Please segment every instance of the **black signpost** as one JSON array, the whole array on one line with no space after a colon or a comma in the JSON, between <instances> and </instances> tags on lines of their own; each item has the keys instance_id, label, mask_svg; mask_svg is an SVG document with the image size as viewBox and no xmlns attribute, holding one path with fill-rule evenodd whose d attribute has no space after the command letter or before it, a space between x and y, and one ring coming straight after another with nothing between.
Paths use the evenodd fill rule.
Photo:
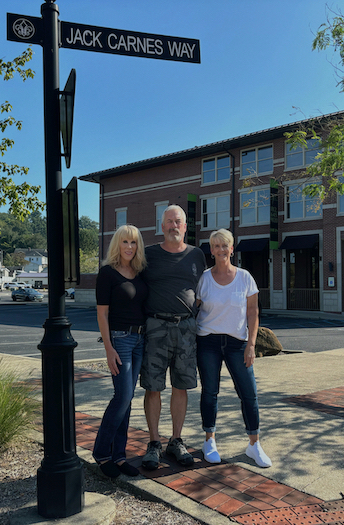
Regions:
<instances>
[{"instance_id":1,"label":"black signpost","mask_svg":"<svg viewBox=\"0 0 344 525\"><path fill-rule=\"evenodd\" d=\"M77 345L70 332L70 323L65 314L65 278L68 273L69 281L78 278L74 270L66 267L66 258L64 253L66 249L66 224L63 220L63 210L67 207L69 215L77 222L77 212L70 209L71 195L76 196L76 186L72 182L66 190L62 190L61 153L61 116L66 165L70 165L71 145L72 107L74 102L75 74L73 69L63 93L59 89L59 45L66 48L159 59L196 63L200 63L200 48L198 40L141 33L59 21L59 10L54 0L46 0L41 6L41 18L7 13L7 40L30 44L40 44L43 49L45 157L47 220L49 315L44 325L44 336L38 347L42 353L43 419L44 437L44 458L37 474L37 491L38 513L45 518L63 518L81 512L84 506L83 467L76 453L73 351ZM68 235L68 245L75 244ZM70 266L77 268L75 261Z\"/></svg>"}]
</instances>

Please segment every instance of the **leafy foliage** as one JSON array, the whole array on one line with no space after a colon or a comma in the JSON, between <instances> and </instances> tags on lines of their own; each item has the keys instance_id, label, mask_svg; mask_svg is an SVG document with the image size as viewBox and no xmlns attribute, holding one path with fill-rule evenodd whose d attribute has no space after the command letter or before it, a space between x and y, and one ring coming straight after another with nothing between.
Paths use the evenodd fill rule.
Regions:
<instances>
[{"instance_id":1,"label":"leafy foliage","mask_svg":"<svg viewBox=\"0 0 344 525\"><path fill-rule=\"evenodd\" d=\"M99 230L98 223L92 220L86 216L82 216L79 220L79 238L80 248L83 254L93 256L98 254L99 244L99 238L98 240Z\"/></svg>"},{"instance_id":2,"label":"leafy foliage","mask_svg":"<svg viewBox=\"0 0 344 525\"><path fill-rule=\"evenodd\" d=\"M43 210L45 205L37 196L40 191L40 186L32 185L26 182L17 185L12 178L16 175L27 175L29 170L27 167L16 165L10 165L2 161L0 163L0 207L8 204L10 213L22 221L32 212L36 210ZM0 58L0 75L6 81L12 79L17 73L23 81L34 77L34 72L25 65L32 59L32 50L29 48L11 62L6 62ZM14 126L17 130L21 130L22 126L22 122L11 116L12 106L7 100L0 105L0 113L8 115L4 119L0 121L0 129L3 134L9 126ZM14 141L3 136L0 143L0 151L2 158L8 150L13 147Z\"/></svg>"},{"instance_id":3,"label":"leafy foliage","mask_svg":"<svg viewBox=\"0 0 344 525\"><path fill-rule=\"evenodd\" d=\"M4 258L4 266L9 267L7 268L16 267L24 267L29 264L29 261L25 259L25 254L22 252L17 252L10 254L6 254Z\"/></svg>"},{"instance_id":4,"label":"leafy foliage","mask_svg":"<svg viewBox=\"0 0 344 525\"><path fill-rule=\"evenodd\" d=\"M335 53L339 52L339 65L333 64L339 78L338 86L340 87L340 92L344 92L344 87L343 70L341 69L344 63L344 18L341 12L337 13L328 8L327 22L320 26L313 41L312 48L314 50L322 51L332 47ZM330 12L333 16L332 20L330 17Z\"/></svg>"},{"instance_id":5,"label":"leafy foliage","mask_svg":"<svg viewBox=\"0 0 344 525\"><path fill-rule=\"evenodd\" d=\"M15 438L23 434L32 424L33 416L38 407L38 402L33 398L34 388L27 384L20 382L20 376L6 369L1 361L0 363L0 447L0 451L4 451Z\"/></svg>"},{"instance_id":6,"label":"leafy foliage","mask_svg":"<svg viewBox=\"0 0 344 525\"><path fill-rule=\"evenodd\" d=\"M315 161L306 168L304 175L315 181L303 189L304 194L324 200L326 196L333 192L344 194L343 172L344 168L344 117L340 116L336 118L328 118L320 117L309 122L306 128L302 127L292 133L286 133L287 142L291 145L291 149L301 146L307 149L307 139L310 137L318 140L320 151L315 158ZM328 8L327 22L320 26L313 41L312 49L321 51L331 47L335 53L339 53L338 65L334 65L339 81L340 92L344 92L344 16L340 13L335 13ZM333 16L331 20L330 14Z\"/></svg>"},{"instance_id":7,"label":"leafy foliage","mask_svg":"<svg viewBox=\"0 0 344 525\"><path fill-rule=\"evenodd\" d=\"M79 220L79 232L80 254L80 271L82 274L97 273L99 268L99 226L97 222L92 220L86 216L81 216Z\"/></svg>"},{"instance_id":8,"label":"leafy foliage","mask_svg":"<svg viewBox=\"0 0 344 525\"><path fill-rule=\"evenodd\" d=\"M0 213L0 229L1 233L0 242L0 249L3 250L5 256L14 252L15 248L45 249L47 245L46 234L46 218L42 216L39 211L34 211L31 215L22 221L17 219L13 214L7 213Z\"/></svg>"},{"instance_id":9,"label":"leafy foliage","mask_svg":"<svg viewBox=\"0 0 344 525\"><path fill-rule=\"evenodd\" d=\"M98 273L99 267L99 263L98 250L87 254L85 253L80 249L80 273L83 274L93 274Z\"/></svg>"},{"instance_id":10,"label":"leafy foliage","mask_svg":"<svg viewBox=\"0 0 344 525\"><path fill-rule=\"evenodd\" d=\"M313 126L309 126L305 129L300 128L296 132L290 133L285 133L288 143L291 144L291 149L295 149L298 145L307 149L307 140L310 136L318 141L320 152L315 156L315 161L306 168L304 176L315 180L315 182L306 186L303 191L304 194L324 200L327 195L332 192L337 192L344 195L344 185L342 176L342 172L344 167L344 118L337 118L330 121L321 122L319 118Z\"/></svg>"}]
</instances>

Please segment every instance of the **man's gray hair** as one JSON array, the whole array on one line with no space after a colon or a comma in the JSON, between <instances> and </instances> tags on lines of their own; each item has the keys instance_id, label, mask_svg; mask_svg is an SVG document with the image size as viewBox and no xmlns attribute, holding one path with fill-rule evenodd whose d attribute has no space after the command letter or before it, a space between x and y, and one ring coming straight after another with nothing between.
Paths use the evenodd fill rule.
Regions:
<instances>
[{"instance_id":1,"label":"man's gray hair","mask_svg":"<svg viewBox=\"0 0 344 525\"><path fill-rule=\"evenodd\" d=\"M162 215L161 222L163 225L164 223L166 211L167 212L171 210L177 210L181 212L184 223L186 223L186 215L184 210L178 205L171 204L173 205L169 205L164 211Z\"/></svg>"}]
</instances>

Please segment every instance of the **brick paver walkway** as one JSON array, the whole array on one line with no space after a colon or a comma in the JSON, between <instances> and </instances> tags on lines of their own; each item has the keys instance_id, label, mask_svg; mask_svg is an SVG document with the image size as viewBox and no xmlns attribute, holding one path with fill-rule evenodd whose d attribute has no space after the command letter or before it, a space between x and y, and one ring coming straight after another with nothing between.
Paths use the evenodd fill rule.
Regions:
<instances>
[{"instance_id":1,"label":"brick paver walkway","mask_svg":"<svg viewBox=\"0 0 344 525\"><path fill-rule=\"evenodd\" d=\"M127 454L128 461L140 469L142 475L155 481L218 512L243 525L313 525L326 523L333 525L344 524L344 500L327 502L239 466L224 461L217 465L212 465L204 461L201 451L187 447L194 457L195 462L192 468L182 467L165 454L158 470L151 472L143 469L140 465L149 440L148 432L130 427L128 435ZM344 418L344 387L312 393L304 396L288 397L285 401L313 409L327 412ZM76 412L76 437L78 446L92 451L95 439L100 423L100 418ZM104 377L104 373L76 371L75 382ZM168 439L162 438L162 443L167 445Z\"/></svg>"}]
</instances>

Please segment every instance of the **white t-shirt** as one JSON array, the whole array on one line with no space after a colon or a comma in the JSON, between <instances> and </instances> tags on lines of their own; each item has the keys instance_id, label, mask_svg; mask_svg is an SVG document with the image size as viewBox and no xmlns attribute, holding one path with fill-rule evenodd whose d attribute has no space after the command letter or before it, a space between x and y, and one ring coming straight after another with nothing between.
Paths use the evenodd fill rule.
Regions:
<instances>
[{"instance_id":1,"label":"white t-shirt","mask_svg":"<svg viewBox=\"0 0 344 525\"><path fill-rule=\"evenodd\" d=\"M197 299L202 301L197 318L197 335L204 336L211 334L228 334L240 340L248 341L247 312L247 298L255 294L259 291L253 278L249 272L241 268L237 268L236 276L231 283L226 285L221 285L216 282L211 273L211 267L203 273L197 286L196 295Z\"/></svg>"}]
</instances>

